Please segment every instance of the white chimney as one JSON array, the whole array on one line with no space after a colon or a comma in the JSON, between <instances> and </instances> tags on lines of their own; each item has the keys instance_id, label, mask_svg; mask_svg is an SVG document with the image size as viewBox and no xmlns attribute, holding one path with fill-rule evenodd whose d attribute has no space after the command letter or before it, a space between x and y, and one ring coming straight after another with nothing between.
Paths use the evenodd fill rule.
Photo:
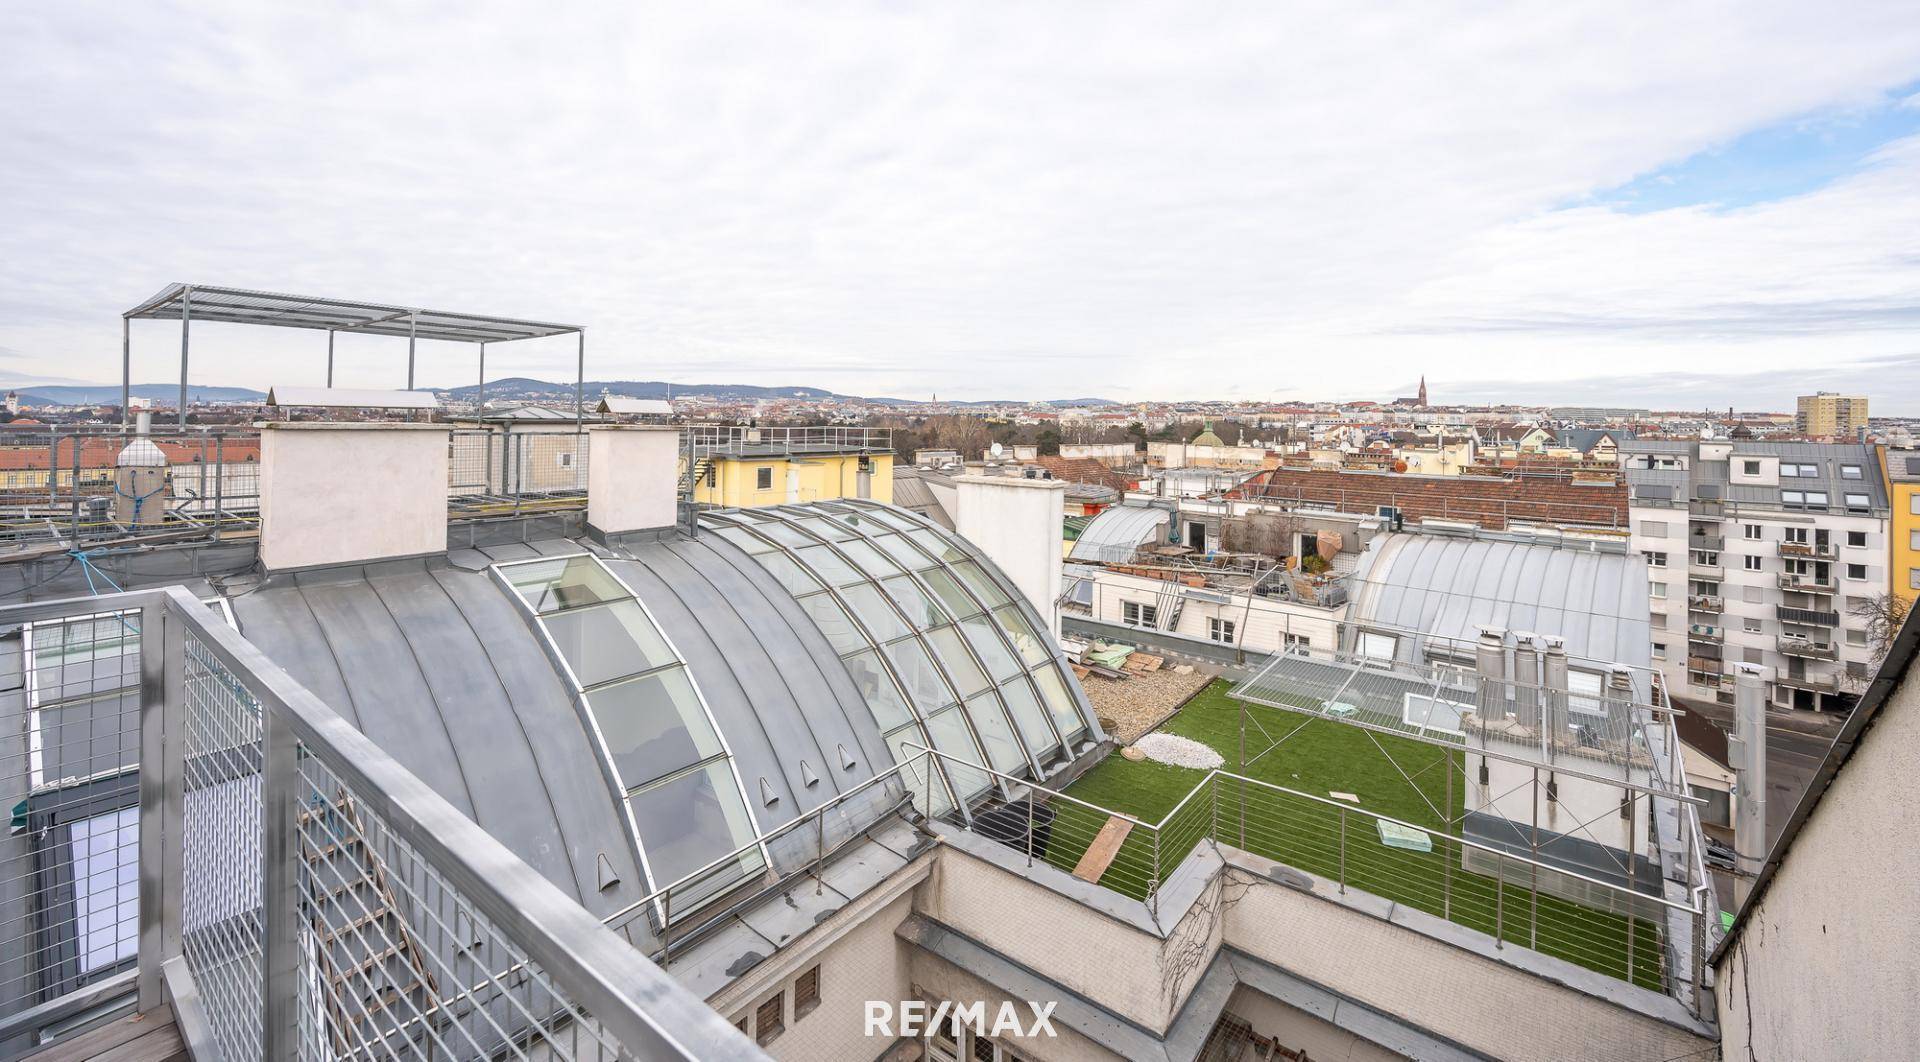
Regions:
<instances>
[{"instance_id":1,"label":"white chimney","mask_svg":"<svg viewBox=\"0 0 1920 1062\"><path fill-rule=\"evenodd\" d=\"M676 523L679 493L679 428L668 425L642 424L593 426L588 432L588 526L602 536L670 527Z\"/></svg>"},{"instance_id":2,"label":"white chimney","mask_svg":"<svg viewBox=\"0 0 1920 1062\"><path fill-rule=\"evenodd\" d=\"M260 553L263 566L272 571L444 553L447 547L448 495L448 428L429 424L334 422L269 422L261 424L260 499Z\"/></svg>"},{"instance_id":3,"label":"white chimney","mask_svg":"<svg viewBox=\"0 0 1920 1062\"><path fill-rule=\"evenodd\" d=\"M1733 810L1736 906L1744 904L1769 850L1766 832L1766 725L1767 677L1759 667L1742 663L1735 665L1734 729L1729 741L1729 758L1735 774L1735 796Z\"/></svg>"},{"instance_id":4,"label":"white chimney","mask_svg":"<svg viewBox=\"0 0 1920 1062\"><path fill-rule=\"evenodd\" d=\"M1062 589L1065 482L994 475L969 475L956 478L957 492L956 530L995 562L1027 597L1057 640L1060 634L1058 600Z\"/></svg>"}]
</instances>

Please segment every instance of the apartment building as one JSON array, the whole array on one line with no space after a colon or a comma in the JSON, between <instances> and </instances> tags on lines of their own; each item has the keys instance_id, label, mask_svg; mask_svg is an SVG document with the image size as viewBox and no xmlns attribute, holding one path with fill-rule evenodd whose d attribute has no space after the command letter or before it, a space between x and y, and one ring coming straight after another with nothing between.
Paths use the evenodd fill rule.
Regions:
<instances>
[{"instance_id":1,"label":"apartment building","mask_svg":"<svg viewBox=\"0 0 1920 1062\"><path fill-rule=\"evenodd\" d=\"M1867 397L1859 395L1843 395L1831 392L1819 392L1814 395L1798 397L1794 425L1799 433L1812 439L1835 440L1857 440L1863 437L1869 418L1869 403Z\"/></svg>"},{"instance_id":2,"label":"apartment building","mask_svg":"<svg viewBox=\"0 0 1920 1062\"><path fill-rule=\"evenodd\" d=\"M1731 664L1746 663L1766 668L1770 703L1781 708L1842 709L1854 703L1875 659L1867 619L1857 613L1885 591L1890 508L1876 453L1866 445L1794 442L1633 440L1623 448L1629 485L1632 545L1649 560L1654 654L1676 697L1731 700Z\"/></svg>"},{"instance_id":3,"label":"apartment building","mask_svg":"<svg viewBox=\"0 0 1920 1062\"><path fill-rule=\"evenodd\" d=\"M1890 495L1889 593L1910 605L1920 596L1920 449L1890 449L1882 450L1883 467Z\"/></svg>"}]
</instances>

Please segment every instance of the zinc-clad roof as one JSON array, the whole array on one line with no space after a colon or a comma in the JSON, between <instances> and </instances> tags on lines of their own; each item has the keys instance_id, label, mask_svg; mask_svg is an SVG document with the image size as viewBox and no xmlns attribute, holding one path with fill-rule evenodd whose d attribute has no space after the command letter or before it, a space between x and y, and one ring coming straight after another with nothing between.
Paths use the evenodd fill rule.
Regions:
<instances>
[{"instance_id":1,"label":"zinc-clad roof","mask_svg":"<svg viewBox=\"0 0 1920 1062\"><path fill-rule=\"evenodd\" d=\"M1356 624L1415 631L1471 645L1485 626L1564 638L1569 657L1645 668L1652 663L1646 561L1637 554L1593 552L1534 543L1453 538L1418 534L1393 534L1376 538L1357 572L1351 618Z\"/></svg>"}]
</instances>

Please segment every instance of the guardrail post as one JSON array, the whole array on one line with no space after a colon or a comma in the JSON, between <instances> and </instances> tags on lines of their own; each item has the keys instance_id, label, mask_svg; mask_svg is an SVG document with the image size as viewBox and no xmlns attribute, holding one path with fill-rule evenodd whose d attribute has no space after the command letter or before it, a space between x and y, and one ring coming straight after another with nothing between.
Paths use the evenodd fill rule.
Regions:
<instances>
[{"instance_id":1,"label":"guardrail post","mask_svg":"<svg viewBox=\"0 0 1920 1062\"><path fill-rule=\"evenodd\" d=\"M1338 875L1339 891L1341 895L1345 895L1345 875L1347 828L1347 815L1346 810L1343 806L1339 811L1338 860Z\"/></svg>"},{"instance_id":2,"label":"guardrail post","mask_svg":"<svg viewBox=\"0 0 1920 1062\"><path fill-rule=\"evenodd\" d=\"M1035 797L1033 791L1030 787L1027 799L1027 827L1024 847L1026 851L1027 865L1030 869L1033 862L1033 843L1035 824Z\"/></svg>"},{"instance_id":3,"label":"guardrail post","mask_svg":"<svg viewBox=\"0 0 1920 1062\"><path fill-rule=\"evenodd\" d=\"M224 481L226 474L224 459L224 435L216 435L214 439L214 529L213 536L216 541L221 538L224 522ZM204 460L204 450L205 444L203 439L202 447Z\"/></svg>"},{"instance_id":4,"label":"guardrail post","mask_svg":"<svg viewBox=\"0 0 1920 1062\"><path fill-rule=\"evenodd\" d=\"M1503 948L1504 935L1503 926L1505 858L1496 854L1495 859L1496 898L1495 927L1496 949Z\"/></svg>"},{"instance_id":5,"label":"guardrail post","mask_svg":"<svg viewBox=\"0 0 1920 1062\"><path fill-rule=\"evenodd\" d=\"M1152 878L1149 885L1150 890L1149 897L1150 908L1154 917L1158 918L1158 895L1160 890L1161 876L1160 829L1156 826L1153 830L1152 863Z\"/></svg>"},{"instance_id":6,"label":"guardrail post","mask_svg":"<svg viewBox=\"0 0 1920 1062\"><path fill-rule=\"evenodd\" d=\"M288 720L271 706L262 705L261 782L261 890L262 1058L267 1061L300 1057L298 1038L300 973L297 804L298 781L297 740Z\"/></svg>"},{"instance_id":7,"label":"guardrail post","mask_svg":"<svg viewBox=\"0 0 1920 1062\"><path fill-rule=\"evenodd\" d=\"M165 1003L162 971L165 963L181 953L180 916L184 798L184 638L179 623L169 623L165 602L156 601L140 609L140 699L141 767L139 777L139 911L137 984L139 1011L146 1013Z\"/></svg>"}]
</instances>

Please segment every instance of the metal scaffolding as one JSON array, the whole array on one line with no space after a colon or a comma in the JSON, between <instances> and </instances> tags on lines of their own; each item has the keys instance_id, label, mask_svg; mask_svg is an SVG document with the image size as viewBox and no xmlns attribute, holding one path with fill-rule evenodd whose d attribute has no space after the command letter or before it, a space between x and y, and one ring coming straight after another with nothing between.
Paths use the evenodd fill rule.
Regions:
<instances>
[{"instance_id":1,"label":"metal scaffolding","mask_svg":"<svg viewBox=\"0 0 1920 1062\"><path fill-rule=\"evenodd\" d=\"M416 342L422 339L478 344L479 401L485 403L485 353L488 344L570 334L577 335L575 414L577 424L584 420L584 326L470 314L358 301L176 283L123 314L123 425L131 422L131 320L178 320L181 324L179 423L184 426L187 412L191 323L196 320L319 330L327 332L327 387L333 387L333 336L340 332L407 338L407 390L415 389Z\"/></svg>"}]
</instances>

